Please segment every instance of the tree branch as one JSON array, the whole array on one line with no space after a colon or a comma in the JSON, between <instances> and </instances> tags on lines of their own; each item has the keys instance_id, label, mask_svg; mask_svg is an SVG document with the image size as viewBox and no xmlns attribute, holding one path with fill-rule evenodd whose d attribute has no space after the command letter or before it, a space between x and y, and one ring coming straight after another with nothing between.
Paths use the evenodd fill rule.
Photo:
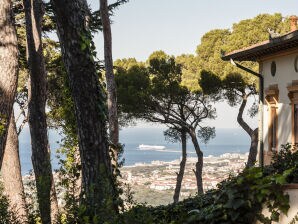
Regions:
<instances>
[{"instance_id":1,"label":"tree branch","mask_svg":"<svg viewBox=\"0 0 298 224\"><path fill-rule=\"evenodd\" d=\"M237 121L239 124L249 135L250 137L253 133L253 131L249 126L244 120L243 117L243 113L247 103L247 99L248 95L244 94L243 94L242 98L242 102L240 107L239 110L237 118Z\"/></svg>"}]
</instances>

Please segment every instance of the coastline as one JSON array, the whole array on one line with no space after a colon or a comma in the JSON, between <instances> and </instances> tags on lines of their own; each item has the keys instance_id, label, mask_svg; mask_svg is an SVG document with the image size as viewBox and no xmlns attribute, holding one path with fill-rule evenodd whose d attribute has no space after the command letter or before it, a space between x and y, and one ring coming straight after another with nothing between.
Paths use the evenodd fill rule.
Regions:
<instances>
[{"instance_id":1,"label":"coastline","mask_svg":"<svg viewBox=\"0 0 298 224\"><path fill-rule=\"evenodd\" d=\"M149 163L143 162L136 162L135 164L131 165L124 165L123 168L132 168L145 166L149 166L164 165L180 163L181 159L181 156L180 159L177 159L169 161L158 160L154 160ZM234 158L242 158L244 159L248 157L248 153L224 153L218 156L211 155L203 157L205 162L205 160L209 160L221 158L231 159ZM187 161L196 161L197 158L194 156L190 156L192 157L187 157ZM191 152L187 154L195 154L195 152ZM174 152L173 150L171 151L167 151L170 152ZM150 150L145 150L148 151L152 151ZM158 150L153 150L156 151Z\"/></svg>"}]
</instances>

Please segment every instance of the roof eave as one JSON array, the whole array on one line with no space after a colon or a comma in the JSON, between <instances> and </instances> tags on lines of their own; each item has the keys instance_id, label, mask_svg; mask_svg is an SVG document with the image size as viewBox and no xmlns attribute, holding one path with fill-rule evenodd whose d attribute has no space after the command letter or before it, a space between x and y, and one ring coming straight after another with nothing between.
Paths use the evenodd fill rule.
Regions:
<instances>
[{"instance_id":1,"label":"roof eave","mask_svg":"<svg viewBox=\"0 0 298 224\"><path fill-rule=\"evenodd\" d=\"M269 41L266 41L261 43L256 46L249 47L242 50L238 50L227 54L222 56L222 60L227 61L231 59L232 59L236 61L257 61L262 57L272 54L273 54L282 50L285 50L293 48L298 47L298 30L295 31L280 37L274 38Z\"/></svg>"}]
</instances>

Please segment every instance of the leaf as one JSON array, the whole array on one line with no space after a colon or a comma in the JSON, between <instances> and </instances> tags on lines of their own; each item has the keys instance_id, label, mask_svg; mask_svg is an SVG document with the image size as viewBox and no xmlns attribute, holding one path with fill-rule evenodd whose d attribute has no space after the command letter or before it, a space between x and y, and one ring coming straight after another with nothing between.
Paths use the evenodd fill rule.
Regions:
<instances>
[{"instance_id":1,"label":"leaf","mask_svg":"<svg viewBox=\"0 0 298 224\"><path fill-rule=\"evenodd\" d=\"M234 221L235 221L239 218L240 214L238 211L237 213L236 213L231 217L233 222Z\"/></svg>"},{"instance_id":2,"label":"leaf","mask_svg":"<svg viewBox=\"0 0 298 224\"><path fill-rule=\"evenodd\" d=\"M261 194L265 195L269 195L270 194L270 190L268 189L262 189L261 192Z\"/></svg>"},{"instance_id":3,"label":"leaf","mask_svg":"<svg viewBox=\"0 0 298 224\"><path fill-rule=\"evenodd\" d=\"M233 201L233 207L235 210L239 208L243 205L247 203L244 202L246 201L240 198L239 198Z\"/></svg>"},{"instance_id":4,"label":"leaf","mask_svg":"<svg viewBox=\"0 0 298 224\"><path fill-rule=\"evenodd\" d=\"M84 51L87 47L86 43L82 43L81 46L81 50Z\"/></svg>"},{"instance_id":5,"label":"leaf","mask_svg":"<svg viewBox=\"0 0 298 224\"><path fill-rule=\"evenodd\" d=\"M285 178L289 176L293 171L293 167L292 169L285 170L283 173L283 175Z\"/></svg>"},{"instance_id":6,"label":"leaf","mask_svg":"<svg viewBox=\"0 0 298 224\"><path fill-rule=\"evenodd\" d=\"M256 196L257 198L257 200L260 204L263 200L263 195L261 194L257 194Z\"/></svg>"},{"instance_id":7,"label":"leaf","mask_svg":"<svg viewBox=\"0 0 298 224\"><path fill-rule=\"evenodd\" d=\"M278 176L277 176L275 180L277 184L283 185L283 184L287 183L286 178L287 176L280 175Z\"/></svg>"},{"instance_id":8,"label":"leaf","mask_svg":"<svg viewBox=\"0 0 298 224\"><path fill-rule=\"evenodd\" d=\"M189 211L188 214L194 213L198 213L196 214L200 213L200 210L196 209Z\"/></svg>"}]
</instances>

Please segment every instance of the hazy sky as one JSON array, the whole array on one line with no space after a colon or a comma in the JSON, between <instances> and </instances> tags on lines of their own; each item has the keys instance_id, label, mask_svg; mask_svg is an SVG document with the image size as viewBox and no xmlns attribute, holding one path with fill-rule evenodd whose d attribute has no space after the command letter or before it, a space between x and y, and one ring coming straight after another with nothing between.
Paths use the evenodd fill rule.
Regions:
<instances>
[{"instance_id":1,"label":"hazy sky","mask_svg":"<svg viewBox=\"0 0 298 224\"><path fill-rule=\"evenodd\" d=\"M199 0L130 0L130 2L120 7L115 13L113 20L112 30L113 36L113 53L114 59L132 57L138 60L146 60L151 53L156 50L163 50L169 54L177 55L185 53L195 53L196 47L200 42L202 35L212 29L221 28L231 28L233 23L237 23L241 20L251 18L261 13L272 13L281 12L284 16L293 15L298 15L298 0ZM226 127L234 128L239 126L235 122L237 111L236 109L232 109L225 104L221 104L217 107L219 116L216 122L212 122L219 128ZM103 55L103 44L102 35L100 32L95 39L97 49L101 59ZM97 9L99 0L88 0L93 9ZM256 124L256 118L252 123Z\"/></svg>"},{"instance_id":2,"label":"hazy sky","mask_svg":"<svg viewBox=\"0 0 298 224\"><path fill-rule=\"evenodd\" d=\"M273 13L280 12L285 16L294 14L298 15L298 0L130 0L130 2L122 6L115 12L115 16L112 18L114 22L112 27L113 37L113 48L114 58L136 57L139 60L145 60L153 51L161 49L170 54L178 55L184 53L195 53L196 47L198 45L203 34L212 29L221 28L231 28L233 23L239 22L240 20L251 18L261 13ZM102 40L100 34L100 38L96 38L96 42L99 50L100 55L102 55ZM99 0L91 0L90 2L93 8L98 8L98 4Z\"/></svg>"}]
</instances>

